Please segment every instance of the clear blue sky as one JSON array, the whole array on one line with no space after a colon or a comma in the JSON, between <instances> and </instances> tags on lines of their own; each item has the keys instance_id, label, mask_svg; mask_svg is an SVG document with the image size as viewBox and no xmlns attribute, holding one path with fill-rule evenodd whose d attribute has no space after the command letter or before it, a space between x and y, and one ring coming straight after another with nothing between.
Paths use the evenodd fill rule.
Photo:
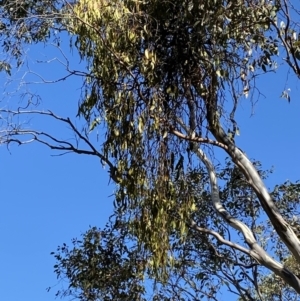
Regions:
<instances>
[{"instance_id":1,"label":"clear blue sky","mask_svg":"<svg viewBox=\"0 0 300 301\"><path fill-rule=\"evenodd\" d=\"M51 301L55 299L54 295L60 284L47 294L46 288L57 284L53 270L54 260L49 254L63 243L70 244L72 237L78 237L91 226L103 226L112 212L112 200L113 186L108 186L108 177L107 170L103 170L99 161L93 157L71 154L53 158L56 153L36 143L21 147L12 146L9 153L3 145L0 149L1 171L0 175L1 199L0 218L1 228L0 291L1 299L7 301ZM250 117L251 111L248 100L244 100L238 114L237 120L242 135L235 141L250 157L260 160L265 168L275 167L275 172L268 181L268 187L288 179L295 180L300 179L300 117L299 82L294 75L290 76L288 85L291 89L292 100L290 104L284 99L280 99L280 95L285 86L286 74L282 73L266 75L259 83L261 91L265 95L255 107L255 115ZM53 85L32 85L31 90L41 95L42 101L41 108L49 108L63 116L75 117L80 84L80 80L76 79ZM60 55L53 49L33 46L28 53L32 68L43 74L48 80L58 78L63 74L63 67L54 62L47 64L34 64L34 60L42 57L45 52L48 59ZM52 123L45 123L37 118L30 121L32 125L49 129L57 136L71 138L70 133L66 129ZM3 91L1 107L5 106L8 101L17 102L17 98L8 99ZM79 59L73 56L71 63L78 68ZM30 74L27 78L31 80L38 80L38 78ZM9 89L18 86L15 81ZM2 75L1 82L6 82Z\"/></svg>"}]
</instances>

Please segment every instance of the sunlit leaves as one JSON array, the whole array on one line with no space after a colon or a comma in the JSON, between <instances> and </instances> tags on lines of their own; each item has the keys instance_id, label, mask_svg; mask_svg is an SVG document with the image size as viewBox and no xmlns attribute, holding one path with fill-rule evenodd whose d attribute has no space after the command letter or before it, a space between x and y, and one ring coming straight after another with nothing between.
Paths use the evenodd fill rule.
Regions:
<instances>
[{"instance_id":1,"label":"sunlit leaves","mask_svg":"<svg viewBox=\"0 0 300 301\"><path fill-rule=\"evenodd\" d=\"M281 98L283 98L289 101L287 102L290 102L290 89L287 89L283 91L281 95Z\"/></svg>"},{"instance_id":2,"label":"sunlit leaves","mask_svg":"<svg viewBox=\"0 0 300 301\"><path fill-rule=\"evenodd\" d=\"M210 139L212 134L220 141L222 125L225 129L225 150L233 146L235 137L239 132L234 115L240 98L250 98L257 75L276 69L277 50L285 40L276 35L286 35L288 53L298 59L299 50L296 30L287 28L287 22L279 24L279 32L272 30L277 23L278 1L236 1L208 0L200 1L80 0L63 4L52 1L27 1L22 5L17 1L7 1L2 5L4 21L0 25L1 33L9 37L12 32L16 33L12 39L4 39L3 49L17 57L22 55L20 44L46 40L54 29L65 30L72 36L71 43L73 48L77 49L87 72L81 74L83 80L82 93L79 101L78 116L86 119L85 132L92 136L94 130L101 126L104 133L103 140L92 149L99 151L110 165L116 184L114 207L116 215L125 219L127 229L138 241L138 247L149 254L148 269L166 281L170 268L180 265L180 261L172 252L194 257L213 273L225 262L232 268L232 263L252 264L251 257L235 254L202 232L197 236L187 227L191 218L199 225L214 230L230 239L230 233L211 205L209 183L206 172L195 154L195 144L174 136L176 129L187 134L186 140L196 136L200 139ZM250 186L251 182L236 166L228 164L220 168L216 168L221 185L219 194L223 205L230 214L249 225L263 247L267 245L266 226L256 222L263 208ZM275 188L273 195L281 212L290 221L294 219L290 215L298 205L297 185L287 183ZM84 272L79 284L86 290L90 290L94 276ZM209 286L208 279L200 270L189 282L193 289L197 288L195 278ZM1 61L0 69L10 74L10 65ZM83 248L89 250L93 245L86 236ZM239 271L238 280L246 278L246 271ZM181 254L185 245L191 247L192 251ZM99 274L106 280L111 276L100 270ZM91 270L95 270L95 255L91 260ZM100 241L92 236L92 240L101 246ZM256 164L260 177L265 176ZM289 93L281 95L289 100ZM76 287L78 279L70 284ZM80 263L83 257L76 257ZM238 268L232 272L237 275ZM244 174L249 173L245 167Z\"/></svg>"},{"instance_id":3,"label":"sunlit leaves","mask_svg":"<svg viewBox=\"0 0 300 301\"><path fill-rule=\"evenodd\" d=\"M187 197L183 203L180 191L185 191L191 184L181 178L184 173L186 177L193 171L193 166L187 171L187 162L172 170L179 163L188 148L188 143L180 141L169 134L170 128L174 126L176 118L186 119L191 113L191 98L197 110L195 114L196 130L200 133L206 131L204 104L214 80L214 92L223 95L225 90L231 85L235 90L241 84L242 89L235 92L247 97L251 87L249 83L259 67L265 71L272 66L272 56L277 53L277 41L268 36L271 22L276 20L276 7L263 1L251 6L242 1L226 4L221 1L155 1L81 0L74 5L72 20L69 24L69 31L76 35L76 46L89 67L91 81L86 83L86 92L81 102L79 113L90 123L90 127L94 128L96 119L103 122L107 130L103 150L107 157L116 161L119 189L116 193L116 206L125 211L129 209L133 231L154 255L154 267L166 264L170 233L176 228L183 238L186 232L186 221L196 208L195 195L186 190ZM215 113L215 118L219 119L225 117L226 111ZM235 74L246 74L240 77ZM220 102L225 101L220 96Z\"/></svg>"},{"instance_id":4,"label":"sunlit leaves","mask_svg":"<svg viewBox=\"0 0 300 301\"><path fill-rule=\"evenodd\" d=\"M207 109L211 104L214 108L211 127L218 127L221 120L232 120L228 127L228 133L237 134L234 118L224 108L228 87L235 92L236 97L247 97L251 90L251 81L259 69L267 72L273 65L273 58L279 49L276 34L270 31L271 22L276 22L277 7L264 1L236 1L228 2L219 0L189 1L81 0L51 9L45 7L44 14L57 11L57 17L41 19L44 31L32 31L31 40L44 40L53 24L58 24L73 36L74 44L88 70L83 80L82 97L79 102L78 115L86 120L89 133L102 125L105 135L99 150L114 164L117 183L115 209L127 216L132 231L139 238L140 242L153 256L153 268L157 270L166 266L170 244L170 235L175 232L179 239L185 238L187 231L187 221L200 207L201 193L205 194L204 184L196 176L200 163L193 157L190 144L175 137L171 133L180 120L192 127L194 132L200 135L208 132ZM31 9L38 11L31 1L25 11L17 11L21 20ZM237 203L227 201L231 211L237 210ZM210 103L212 96L217 96L217 104ZM229 106L235 106L237 100L229 101ZM12 24L16 17L11 13ZM203 213L211 210L202 208ZM8 6L4 9L8 14Z\"/></svg>"},{"instance_id":5,"label":"sunlit leaves","mask_svg":"<svg viewBox=\"0 0 300 301\"><path fill-rule=\"evenodd\" d=\"M1 61L0 62L0 71L4 71L9 75L11 75L11 67L7 62Z\"/></svg>"}]
</instances>

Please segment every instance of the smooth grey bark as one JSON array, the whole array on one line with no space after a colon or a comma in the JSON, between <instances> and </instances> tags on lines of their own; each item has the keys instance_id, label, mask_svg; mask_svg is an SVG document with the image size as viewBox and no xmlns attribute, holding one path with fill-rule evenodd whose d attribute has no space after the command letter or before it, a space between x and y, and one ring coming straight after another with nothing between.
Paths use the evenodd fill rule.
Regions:
<instances>
[{"instance_id":1,"label":"smooth grey bark","mask_svg":"<svg viewBox=\"0 0 300 301\"><path fill-rule=\"evenodd\" d=\"M294 256L299 263L300 261L300 241L289 224L284 219L278 210L271 196L254 166L244 153L235 145L234 141L227 136L220 123L217 106L217 81L216 77L212 77L210 89L208 96L205 100L207 115L206 117L209 125L209 130L220 144L224 145L224 149L239 168L246 178L250 186L252 187L258 198L262 207L269 218L274 228L282 241ZM218 193L216 184L213 178L211 180L212 198L214 203L218 205L217 209L225 221L238 230L242 232L249 246L253 252L251 255L260 263L271 270L277 275L281 277L284 281L290 285L300 294L300 282L299 278L268 255L257 243L251 231L246 225L227 215L223 208L217 203ZM208 169L212 167L203 161ZM249 229L252 234L249 233Z\"/></svg>"}]
</instances>

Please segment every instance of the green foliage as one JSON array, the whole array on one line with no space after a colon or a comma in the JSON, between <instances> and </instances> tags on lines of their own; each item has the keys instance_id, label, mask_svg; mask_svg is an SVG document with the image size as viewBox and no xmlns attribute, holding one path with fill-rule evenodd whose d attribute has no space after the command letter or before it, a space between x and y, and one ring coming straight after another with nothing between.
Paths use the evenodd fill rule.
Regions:
<instances>
[{"instance_id":1,"label":"green foliage","mask_svg":"<svg viewBox=\"0 0 300 301\"><path fill-rule=\"evenodd\" d=\"M79 239L73 239L71 249L64 244L51 254L55 255L56 263L54 268L59 280L64 281L69 284L68 289L63 289L57 292L57 296L64 297L69 296L83 301L100 300L132 300L151 301L162 300L169 301L218 300L218 292L224 287L240 296L238 300L248 301L259 300L270 301L268 300L281 301L296 298L295 292L279 277L258 266L254 260L219 243L207 235L199 233L190 229L186 231L184 239L174 230L170 236L169 262L166 266L168 277L161 283L157 277L151 254L140 249L136 236L132 234L124 217L118 216L103 229L91 228ZM240 217L243 221L252 224L252 229L263 245L263 241L272 241L271 245L265 244L266 248L276 246L274 255L280 257L286 267L299 275L299 264L288 254L286 249L266 224L265 220L259 222L260 210L256 205L259 201L249 194L247 184L234 166L227 160L227 167L219 171L219 176L225 182L221 191L226 206L231 214L248 213ZM299 205L299 184L287 182L274 188L274 193L280 209L296 228L299 224L299 219L295 218L294 211ZM192 195L199 195L202 200L192 216L194 221L203 227L213 229L225 237L230 234L228 228L223 223L216 223L217 217L215 212L209 209L208 202L211 195L205 189L201 192L194 190ZM200 170L195 174L189 177L198 179L195 183L194 189L198 189L199 179L207 182L204 170ZM260 170L261 177L266 177L269 172ZM252 197L251 201L244 201L248 197ZM231 205L236 199L236 206ZM253 162L259 167L259 162Z\"/></svg>"},{"instance_id":2,"label":"green foliage","mask_svg":"<svg viewBox=\"0 0 300 301\"><path fill-rule=\"evenodd\" d=\"M226 88L240 86L240 91L236 91L236 95L248 95L250 87L250 80L261 67L265 71L272 66L272 57L278 53L278 42L270 30L271 22L276 21L277 6L263 1L255 1L255 6L243 1L228 2L224 1L133 1L102 0L94 1L86 0L77 2L74 6L74 15L68 24L68 30L76 36L75 45L78 49L83 60L87 62L90 74L85 84L85 94L80 104L78 114L86 119L92 129L95 125L95 120L99 120L106 125L106 138L103 145L104 155L116 163L119 188L116 194L116 207L122 210L129 210L134 233L151 249L155 257L154 266L166 266L170 235L175 228L183 235L186 231L186 222L197 206L194 201L195 197L187 190L190 183L189 175L195 168L192 158L183 164L180 170L186 183L176 181L170 162L177 164L190 145L169 134L171 128L175 128L177 120L193 116L194 124L190 124L191 128L199 134L207 132L206 107L209 95L217 94L220 107L224 103ZM178 201L178 191L185 191L185 201ZM218 118L227 118L226 111L219 111ZM174 215L169 212L177 212L181 219ZM236 100L232 104L234 112Z\"/></svg>"},{"instance_id":3,"label":"green foliage","mask_svg":"<svg viewBox=\"0 0 300 301\"><path fill-rule=\"evenodd\" d=\"M165 267L168 261L169 237L175 230L184 238L187 228L186 223L199 205L198 200L191 187L199 185L198 190L204 190L194 177L200 167L193 156L190 144L170 134L171 130L176 128L179 120L189 119L189 127L200 135L208 135L207 108L214 108L213 121L216 129L220 120L230 119L233 133L238 133L234 116L238 98L242 95L248 96L251 80L261 68L265 71L272 67L272 57L278 53L278 41L270 29L272 22L276 22L278 6L262 1L225 1L221 0L191 1L82 0L71 2L47 1L26 1L21 4L15 1L4 1L1 6L3 18L2 29L5 51L14 54L20 64L22 60L22 44L47 40L53 32L67 30L74 38L76 47L89 72L85 79L82 98L77 115L86 119L90 131L104 124L106 132L102 150L104 156L115 164L114 174L118 185L115 205L117 210L127 212L132 230L145 248L152 252L155 268ZM221 108L226 100L225 92L233 87L236 95L231 102L232 110L230 114ZM212 103L211 97L218 97L217 103Z\"/></svg>"},{"instance_id":4,"label":"green foliage","mask_svg":"<svg viewBox=\"0 0 300 301\"><path fill-rule=\"evenodd\" d=\"M56 295L61 297L72 296L82 300L104 300L102 301L117 300L127 301L135 300L140 301L145 300L142 295L146 292L143 283L143 274L145 267L144 259L133 246L129 247L126 243L124 236L121 229L114 228L110 224L102 230L95 228L91 228L82 236L81 240L73 239L73 248L70 248L65 244L57 249L53 254L57 262L54 268L58 278L63 279L67 278L69 283L69 288L66 290L58 291Z\"/></svg>"},{"instance_id":5,"label":"green foliage","mask_svg":"<svg viewBox=\"0 0 300 301\"><path fill-rule=\"evenodd\" d=\"M42 0L28 0L24 1L12 0L4 0L0 2L0 14L1 18L0 25L0 37L1 45L7 60L5 63L8 69L5 68L5 72L12 67L9 66L13 63L13 59L16 60L17 66L18 68L24 61L24 57L27 47L24 46L41 42L46 42L52 37L66 30L66 25L70 17L70 10L74 1Z\"/></svg>"},{"instance_id":6,"label":"green foliage","mask_svg":"<svg viewBox=\"0 0 300 301\"><path fill-rule=\"evenodd\" d=\"M275 301L294 300L298 300L298 296L293 289L286 285L286 284L281 278L277 276L272 273L260 275L259 280L259 284L256 291L253 287L251 295L254 297L250 297L244 296L239 298L238 301L269 300ZM284 265L298 275L299 275L300 269L299 265L293 257L290 256L284 259Z\"/></svg>"},{"instance_id":7,"label":"green foliage","mask_svg":"<svg viewBox=\"0 0 300 301\"><path fill-rule=\"evenodd\" d=\"M297 294L295 294L294 290L287 286L280 278L273 274L271 274L261 279L260 287L261 293L263 295L266 300L282 301L285 300L297 300ZM285 266L287 267L298 275L300 271L300 267L298 263L291 256L287 258L284 261Z\"/></svg>"},{"instance_id":8,"label":"green foliage","mask_svg":"<svg viewBox=\"0 0 300 301\"><path fill-rule=\"evenodd\" d=\"M67 277L70 283L69 290L58 292L60 296L73 295L82 300L144 300L145 287L142 282L146 276L159 286L152 300L196 300L202 299L215 300L219 287L226 287L246 300L256 300L258 295L276 300L278 292L270 294L277 276L269 273L242 248L253 248L245 243L245 235L232 238L229 226L235 218L248 229L266 251L275 246L274 255L280 260L289 259L287 248L265 222L266 208L262 205L260 192L248 175L254 170L243 170L236 156L234 135L240 135L235 115L241 96L246 98L252 93L257 75L276 69L278 50L281 44L293 58L298 59L298 40L293 37L296 31L285 26L277 27L278 16L282 17L282 7L279 1L251 0L160 1L156 0L81 0L69 2L51 1L1 1L2 22L0 26L4 51L16 58L19 66L22 62L23 44L45 41L51 36L66 30L71 37L71 46L78 50L83 63L87 65L79 106L77 115L86 121L85 135L101 127L105 133L101 146L94 146L69 123L78 137L86 142L100 159L108 164L116 187L114 204L117 221L113 227L102 230L91 228L79 241L74 239L72 250L65 245L57 249L55 271L59 278ZM299 208L299 183L287 182L274 188L272 196L281 214L295 229L299 230L298 220L294 218ZM220 187L213 187L212 182L195 149L201 142L220 146L231 155L223 167L215 166L216 175L220 181ZM223 206L230 217L226 220L211 204L211 188L215 188ZM262 170L259 162L252 162L261 180L269 173ZM1 61L0 68L10 75L11 69L9 62ZM81 152L67 142L67 150L91 154L85 150ZM183 131L186 135L183 139L174 133ZM282 96L290 101L287 89ZM53 149L63 149L42 141ZM282 281L280 291L287 289ZM191 227L191 219L199 228ZM203 140L190 142L195 137ZM63 141L52 138L57 144ZM33 131L34 140L39 135ZM291 62L288 57L287 62L295 69ZM222 244L220 237L228 241ZM237 246L229 245L236 240ZM217 141L210 140L214 136Z\"/></svg>"}]
</instances>

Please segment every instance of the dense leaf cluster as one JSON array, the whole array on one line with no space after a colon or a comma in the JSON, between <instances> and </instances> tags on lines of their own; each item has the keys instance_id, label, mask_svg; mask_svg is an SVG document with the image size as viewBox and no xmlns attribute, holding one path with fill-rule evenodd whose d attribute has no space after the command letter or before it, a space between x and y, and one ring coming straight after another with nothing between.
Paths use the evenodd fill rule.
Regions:
<instances>
[{"instance_id":1,"label":"dense leaf cluster","mask_svg":"<svg viewBox=\"0 0 300 301\"><path fill-rule=\"evenodd\" d=\"M171 128L175 128L179 120L188 121L187 125L199 135L208 135L208 125L206 120L207 106L213 108L219 119L231 119L228 130L234 134L237 130L234 115L239 95L248 95L250 87L250 80L261 66L265 70L272 66L272 56L277 54L278 42L271 34L267 36L272 21L276 20L277 6L267 2L223 1L123 1L87 1L79 1L74 7L74 19L69 25L72 32L77 36L76 44L83 59L87 61L91 76L86 79L84 97L79 108L79 115L84 116L91 126L91 130L100 123L104 124L107 130L103 150L107 157L113 160L117 166L113 173L120 186L116 199L117 205L123 208L130 208L134 220L140 220L136 232L155 252L159 244L158 262L165 259L168 246L168 238L173 226L180 228L180 232L184 233L185 223L176 224L173 216L168 213L179 209L179 214L185 220L196 206L192 192L181 189L179 182L175 183L172 174L176 164L184 175L186 185L190 185L189 174L196 166L190 156L189 163L180 164L184 153L188 153L192 146L168 134ZM235 89L230 115L222 109L225 99L225 90L240 86L240 91ZM177 191L184 191L187 198L179 207ZM209 98L213 95L218 95L217 103L210 103Z\"/></svg>"},{"instance_id":2,"label":"dense leaf cluster","mask_svg":"<svg viewBox=\"0 0 300 301\"><path fill-rule=\"evenodd\" d=\"M92 228L84 234L81 240L74 240L72 249L64 245L53 254L57 261L55 271L59 279L68 278L69 288L58 292L58 296L73 296L82 300L181 300L217 300L219 289L224 286L243 300L283 300L285 296L295 297L287 282L300 292L297 262L290 255L290 251L300 257L294 233L299 234L299 183L286 182L269 193L262 182L270 172L263 171L258 161L251 162L235 144L235 137L239 132L235 116L240 99L251 95L258 75L275 69L280 48L286 51L284 59L296 74L300 74L298 60L299 45L296 22L291 22L287 1L243 0L230 1L222 0L173 0L130 0L26 1L0 1L0 31L3 49L9 59L16 58L18 67L22 63L24 44L44 42L53 37L59 47L60 33L66 31L70 38L72 50L76 48L87 71L79 73L83 78L82 95L78 104L78 117L85 119L86 125L83 131L78 130L69 118L61 118L51 112L38 112L66 124L74 131L78 141L85 142L91 150L81 149L70 142L59 140L44 132L28 131L13 127L10 142L24 143L18 137L24 134L54 149L98 156L103 164L109 164L111 179L116 183L115 200L115 222L102 229ZM230 156L221 167L216 164L214 149L217 145ZM94 145L89 138L93 130L104 131L103 142ZM11 73L10 60L4 59L0 64L0 69ZM153 284L153 296L146 296L148 282ZM21 110L15 110L12 116L18 116ZM280 283L275 287L273 283L279 279ZM271 221L266 223L266 213Z\"/></svg>"}]
</instances>

